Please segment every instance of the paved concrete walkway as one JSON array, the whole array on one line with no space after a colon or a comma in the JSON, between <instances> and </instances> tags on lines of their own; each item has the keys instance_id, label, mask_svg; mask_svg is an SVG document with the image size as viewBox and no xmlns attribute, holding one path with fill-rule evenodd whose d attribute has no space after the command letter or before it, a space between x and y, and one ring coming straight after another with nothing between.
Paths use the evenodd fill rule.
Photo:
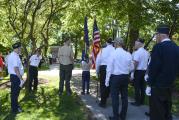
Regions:
<instances>
[{"instance_id":1,"label":"paved concrete walkway","mask_svg":"<svg viewBox=\"0 0 179 120\"><path fill-rule=\"evenodd\" d=\"M82 71L78 69L74 69L76 70L73 70L73 77L71 81L72 87L72 88L81 98L81 99L89 110L93 113L93 118L99 120L108 120L108 117L112 115L111 99L108 99L107 108L100 108L98 105L98 100L96 96L97 94L97 81L91 80L90 87L90 95L81 95L81 89L82 91L81 84L81 75ZM129 98L129 100L127 116L126 120L148 120L150 119L143 114L147 111L148 111L148 106L145 105L138 107L133 106L130 104L133 100ZM54 74L58 75L59 73L58 65L53 65L49 68L52 70L48 71L45 71L49 74ZM93 69L91 72L91 75L95 75L95 71ZM179 117L174 116L174 120L179 120ZM121 105L121 100L120 102L120 107Z\"/></svg>"}]
</instances>

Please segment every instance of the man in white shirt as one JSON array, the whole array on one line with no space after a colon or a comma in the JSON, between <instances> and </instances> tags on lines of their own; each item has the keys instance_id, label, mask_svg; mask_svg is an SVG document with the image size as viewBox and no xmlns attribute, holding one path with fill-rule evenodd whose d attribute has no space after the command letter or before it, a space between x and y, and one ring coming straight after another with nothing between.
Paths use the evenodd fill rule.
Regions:
<instances>
[{"instance_id":1,"label":"man in white shirt","mask_svg":"<svg viewBox=\"0 0 179 120\"><path fill-rule=\"evenodd\" d=\"M113 115L113 117L110 117L109 116L110 120L118 120L120 119L125 120L126 118L127 111L128 105L128 87L129 75L130 71L132 71L134 67L132 60L132 57L130 53L126 51L122 48L123 44L123 40L120 38L116 38L114 42L114 44L116 49L111 55L107 65L107 71L105 83L106 87L107 85L108 87L110 82L110 89L112 101ZM122 104L122 108L120 114L119 113L119 91L121 94Z\"/></svg>"},{"instance_id":2,"label":"man in white shirt","mask_svg":"<svg viewBox=\"0 0 179 120\"><path fill-rule=\"evenodd\" d=\"M23 82L24 84L22 77L24 73L24 71L22 63L20 58L19 55L21 52L21 46L20 42L13 44L12 46L14 50L13 53L12 51L8 58L8 73L10 74L11 88L11 108L12 112L16 114L16 113L21 112L22 112L22 111L18 103L18 98L20 91L20 89L22 85Z\"/></svg>"},{"instance_id":3,"label":"man in white shirt","mask_svg":"<svg viewBox=\"0 0 179 120\"><path fill-rule=\"evenodd\" d=\"M109 94L110 90L108 86L107 88L105 85L106 73L107 62L109 61L110 57L109 57L115 50L115 49L112 44L113 44L112 41L112 40L110 37L107 41L106 45L107 43L107 46L103 48L102 48L101 52L98 55L96 61L96 72L99 77L100 83L100 92L101 100L99 104L99 106L104 108L105 106L106 108L106 103L108 96L109 98Z\"/></svg>"},{"instance_id":4,"label":"man in white shirt","mask_svg":"<svg viewBox=\"0 0 179 120\"><path fill-rule=\"evenodd\" d=\"M138 106L144 104L145 94L145 82L144 78L148 64L149 54L149 52L144 49L144 40L140 38L136 41L135 42L135 49L137 49L133 55L134 67L134 73L131 74L134 74L134 80L135 96L135 102L131 103L133 105Z\"/></svg>"},{"instance_id":5,"label":"man in white shirt","mask_svg":"<svg viewBox=\"0 0 179 120\"><path fill-rule=\"evenodd\" d=\"M34 81L33 90L36 91L37 91L38 81L38 67L41 60L42 59L41 54L41 50L39 49L38 48L35 52L35 54L31 56L29 62L30 60L29 75L29 92L33 91L32 90L32 84Z\"/></svg>"}]
</instances>

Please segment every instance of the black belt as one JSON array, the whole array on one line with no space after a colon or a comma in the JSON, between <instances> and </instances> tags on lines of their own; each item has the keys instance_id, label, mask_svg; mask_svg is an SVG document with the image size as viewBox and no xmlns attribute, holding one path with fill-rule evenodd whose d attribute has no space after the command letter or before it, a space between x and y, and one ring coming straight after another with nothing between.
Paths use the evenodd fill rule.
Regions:
<instances>
[{"instance_id":1,"label":"black belt","mask_svg":"<svg viewBox=\"0 0 179 120\"><path fill-rule=\"evenodd\" d=\"M129 75L127 74L123 74L117 75L111 74L111 78L113 76L125 77L129 77Z\"/></svg>"},{"instance_id":2,"label":"black belt","mask_svg":"<svg viewBox=\"0 0 179 120\"><path fill-rule=\"evenodd\" d=\"M30 65L30 67L37 68L39 67Z\"/></svg>"}]
</instances>

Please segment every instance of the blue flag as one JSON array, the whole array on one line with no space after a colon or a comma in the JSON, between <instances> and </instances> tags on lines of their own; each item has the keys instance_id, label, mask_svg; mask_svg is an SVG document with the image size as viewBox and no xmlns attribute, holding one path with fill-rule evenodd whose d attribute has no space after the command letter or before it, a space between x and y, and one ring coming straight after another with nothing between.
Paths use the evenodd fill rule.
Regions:
<instances>
[{"instance_id":1,"label":"blue flag","mask_svg":"<svg viewBox=\"0 0 179 120\"><path fill-rule=\"evenodd\" d=\"M89 48L89 42L88 31L87 18L88 17L85 17L84 26L84 40L87 48ZM85 47L85 49L86 49L86 48Z\"/></svg>"}]
</instances>

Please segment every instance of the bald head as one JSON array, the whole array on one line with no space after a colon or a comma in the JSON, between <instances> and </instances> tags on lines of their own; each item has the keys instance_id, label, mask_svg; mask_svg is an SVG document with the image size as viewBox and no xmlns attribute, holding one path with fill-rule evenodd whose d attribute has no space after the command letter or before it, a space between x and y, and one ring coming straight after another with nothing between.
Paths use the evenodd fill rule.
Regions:
<instances>
[{"instance_id":1,"label":"bald head","mask_svg":"<svg viewBox=\"0 0 179 120\"><path fill-rule=\"evenodd\" d=\"M122 38L118 37L119 38L115 38L114 43L114 44L116 48L119 47L123 47L124 46L124 42Z\"/></svg>"}]
</instances>

